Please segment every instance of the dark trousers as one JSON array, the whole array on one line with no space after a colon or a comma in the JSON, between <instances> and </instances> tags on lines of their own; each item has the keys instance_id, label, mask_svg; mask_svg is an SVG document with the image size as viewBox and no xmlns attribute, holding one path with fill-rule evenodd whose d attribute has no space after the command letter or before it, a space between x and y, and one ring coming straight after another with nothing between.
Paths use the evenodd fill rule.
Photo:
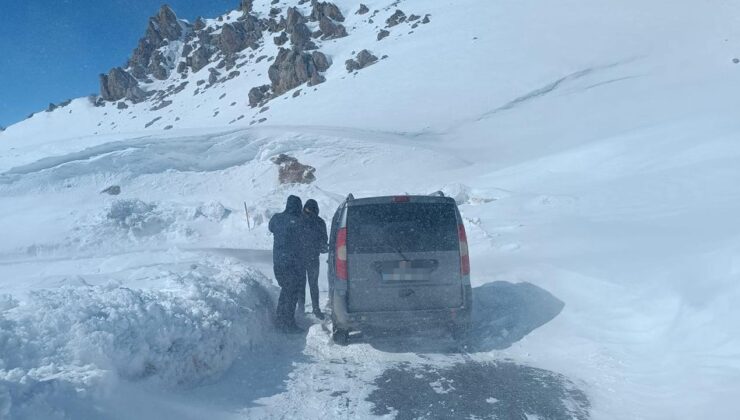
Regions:
<instances>
[{"instance_id":1,"label":"dark trousers","mask_svg":"<svg viewBox=\"0 0 740 420\"><path fill-rule=\"evenodd\" d=\"M290 264L288 265L274 265L274 272L281 289L278 301L276 313L276 322L278 326L286 326L295 325L294 313L299 297L299 291L304 282L302 274L303 268L301 264Z\"/></svg>"},{"instance_id":2,"label":"dark trousers","mask_svg":"<svg viewBox=\"0 0 740 420\"><path fill-rule=\"evenodd\" d=\"M316 311L320 309L319 298L318 280L320 268L320 263L319 256L304 259L303 281L300 290L298 300L299 303L305 303L306 287L306 279L309 286L313 310Z\"/></svg>"}]
</instances>

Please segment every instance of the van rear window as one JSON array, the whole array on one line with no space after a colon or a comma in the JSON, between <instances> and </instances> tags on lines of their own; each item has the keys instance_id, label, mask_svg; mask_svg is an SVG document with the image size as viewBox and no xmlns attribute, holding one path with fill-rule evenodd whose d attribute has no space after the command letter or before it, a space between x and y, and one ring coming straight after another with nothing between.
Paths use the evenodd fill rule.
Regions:
<instances>
[{"instance_id":1,"label":"van rear window","mask_svg":"<svg viewBox=\"0 0 740 420\"><path fill-rule=\"evenodd\" d=\"M347 241L348 253L377 253L447 251L458 250L457 223L455 207L450 204L418 203L391 203L385 204L351 206L348 210L347 220L348 236Z\"/></svg>"}]
</instances>

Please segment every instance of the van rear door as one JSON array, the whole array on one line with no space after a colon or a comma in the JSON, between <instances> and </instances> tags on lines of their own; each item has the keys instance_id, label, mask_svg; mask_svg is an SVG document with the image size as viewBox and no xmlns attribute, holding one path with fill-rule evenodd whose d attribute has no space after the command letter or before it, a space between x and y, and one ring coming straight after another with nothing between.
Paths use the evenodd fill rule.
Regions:
<instances>
[{"instance_id":1,"label":"van rear door","mask_svg":"<svg viewBox=\"0 0 740 420\"><path fill-rule=\"evenodd\" d=\"M452 199L414 201L413 199L393 200L389 199L379 203L374 199L367 203L354 202L347 209L348 295L348 311L355 312L394 311L456 308L462 306L463 302L456 207Z\"/></svg>"}]
</instances>

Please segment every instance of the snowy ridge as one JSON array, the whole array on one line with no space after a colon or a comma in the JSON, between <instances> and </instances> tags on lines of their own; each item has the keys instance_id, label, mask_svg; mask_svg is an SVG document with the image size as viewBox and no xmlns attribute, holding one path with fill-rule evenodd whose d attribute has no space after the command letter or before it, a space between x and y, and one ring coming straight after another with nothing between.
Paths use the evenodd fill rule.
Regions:
<instances>
[{"instance_id":1,"label":"snowy ridge","mask_svg":"<svg viewBox=\"0 0 740 420\"><path fill-rule=\"evenodd\" d=\"M277 46L273 38L286 31L274 30L269 26L284 21L290 6L302 14L307 28L313 33L311 40L317 47L306 52L317 51L326 55L330 67L323 74L327 83L356 77L358 72L348 72L343 65L346 60L353 59L360 50L368 48L380 59L384 51L408 38L422 35L428 25L428 18L421 24L424 10L406 9L415 21L404 21L390 29L394 35L381 41L377 41L377 32L387 27L385 21L397 10L393 5L382 2L367 2L372 11L364 14L356 14L359 3L347 1L338 2L344 18L341 24L348 29L348 36L324 39L314 34L320 33L319 22L309 20L314 8L309 2L282 1L276 4L266 1L256 1L252 13L233 11L213 19L201 19L197 37L191 23L176 21L182 28L182 34L175 40L167 41L152 54L159 57L163 78L154 77L145 69L136 70L131 58L128 68L121 69L137 86L132 89L139 90L133 99L105 100L101 97L78 98L51 111L40 112L1 133L4 138L63 138L147 130L154 131L210 127L245 126L272 120L273 115L281 115L268 110L281 107L282 101L301 102L301 107L310 106L303 97L316 95L323 85L300 84L257 106L250 106L248 94L252 88L270 83L269 71L281 49L299 48L291 41ZM219 38L225 25L238 25L245 21L261 27L256 30L260 37L256 43L239 45L240 51L229 53L222 50L224 41ZM186 65L200 49L210 50L205 66ZM157 25L154 17L149 25ZM158 15L166 14L163 8ZM270 13L274 9L281 13Z\"/></svg>"}]
</instances>

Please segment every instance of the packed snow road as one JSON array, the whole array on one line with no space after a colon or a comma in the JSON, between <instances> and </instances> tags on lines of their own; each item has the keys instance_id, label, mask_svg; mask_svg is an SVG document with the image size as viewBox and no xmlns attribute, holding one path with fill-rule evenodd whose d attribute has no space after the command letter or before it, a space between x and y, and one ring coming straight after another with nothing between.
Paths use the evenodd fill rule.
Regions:
<instances>
[{"instance_id":1,"label":"packed snow road","mask_svg":"<svg viewBox=\"0 0 740 420\"><path fill-rule=\"evenodd\" d=\"M369 415L391 415L398 419L434 418L523 418L528 415L551 419L589 418L590 401L579 387L561 374L493 357L487 353L494 349L504 349L556 316L564 304L546 291L528 283L514 284L500 281L486 284L474 289L474 327L470 338L464 346L452 340L446 331L402 331L384 334L354 336L347 347L335 345L330 339L329 326L308 315L299 321L307 330L306 335L281 337L270 349L270 360L247 367L238 367L228 374L244 378L261 378L257 384L252 381L245 387L253 390L245 394L241 388L229 392L230 405L244 405L239 411L260 418L288 418L305 415L307 401L315 402L311 408L316 417L350 418ZM213 249L208 251L231 256L252 264L270 267L271 253L258 250ZM224 396L220 385L202 394L209 397ZM273 395L265 395L264 383L277 382ZM321 286L322 297L327 293L326 280L322 277ZM247 394L256 397L245 405Z\"/></svg>"},{"instance_id":2,"label":"packed snow road","mask_svg":"<svg viewBox=\"0 0 740 420\"><path fill-rule=\"evenodd\" d=\"M306 333L282 336L270 328L276 288L260 272L270 273L272 257L270 251L232 248L172 249L137 253L71 260L28 259L3 261L0 271L57 285L59 291L29 292L24 305L12 300L5 301L5 351L14 343L21 343L16 358L4 359L19 375L23 366L42 365L50 358L54 364L24 373L28 385L13 387L11 370L5 380L11 387L6 390L16 417L54 416L87 417L103 414L105 418L201 418L206 412L209 418L352 418L378 415L398 418L538 415L542 418L588 418L590 403L581 386L558 373L506 360L489 354L493 349L505 349L558 315L564 304L545 290L527 283L494 282L475 288L474 332L465 347L450 338L447 331L423 331L354 337L348 347L332 343L328 326L309 315L298 318ZM105 366L80 365L78 359L97 351L97 359L109 357L122 382L115 381ZM83 394L67 388L65 384L90 389ZM77 274L71 283L64 274L73 267ZM322 277L321 294L326 297L326 280ZM33 341L25 343L21 333Z\"/></svg>"}]
</instances>

